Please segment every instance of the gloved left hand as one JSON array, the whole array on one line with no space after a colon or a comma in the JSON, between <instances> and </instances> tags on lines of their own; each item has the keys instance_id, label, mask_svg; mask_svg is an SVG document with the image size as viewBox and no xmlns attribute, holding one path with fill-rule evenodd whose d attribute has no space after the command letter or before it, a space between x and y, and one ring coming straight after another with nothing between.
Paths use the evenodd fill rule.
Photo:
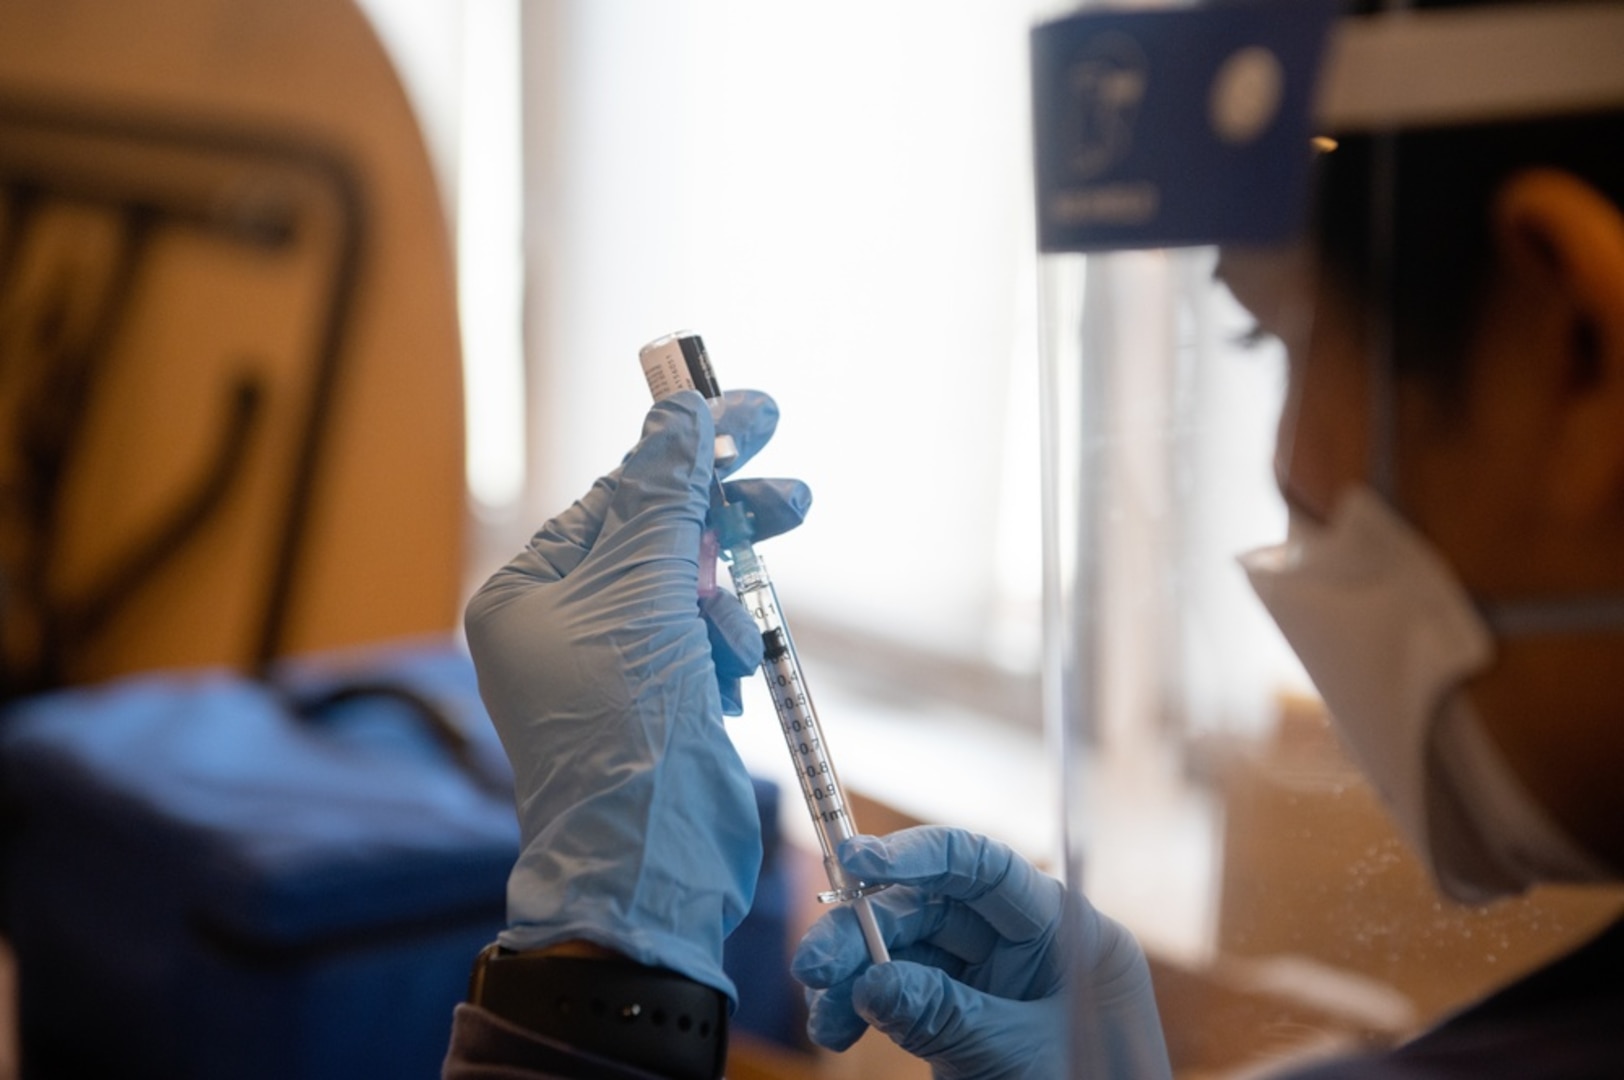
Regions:
<instances>
[{"instance_id":1,"label":"gloved left hand","mask_svg":"<svg viewBox=\"0 0 1624 1080\"><path fill-rule=\"evenodd\" d=\"M880 838L860 836L845 841L837 852L842 866L862 881L894 886L869 898L892 961L872 966L857 921L848 907L827 912L806 934L793 959L793 974L808 987L809 1035L820 1046L844 1051L871 1025L884 1032L905 1050L930 1062L936 1080L1044 1080L1065 1075L1150 1080L1171 1076L1147 964L1139 945L1128 931L1074 895L1068 921L1066 889L1000 842L962 830L927 825ZM1067 976L1082 972L1086 985L1067 987ZM1068 1063L1068 1049L1076 1049L1084 1059Z\"/></svg>"},{"instance_id":2,"label":"gloved left hand","mask_svg":"<svg viewBox=\"0 0 1624 1080\"><path fill-rule=\"evenodd\" d=\"M697 561L711 483L715 431L733 434L741 465L772 436L778 413L770 398L754 392L729 392L716 419L700 395L685 391L653 406L637 447L568 511L544 525L525 550L487 582L468 604L465 624L483 698L514 768L523 849L508 883L508 925L500 942L515 950L570 940L588 940L650 965L668 968L735 995L721 965L722 941L748 911L761 858L759 820L750 781L722 726L720 679L738 679L761 661L760 633L736 599L722 589L700 606ZM811 498L795 481L741 481L728 488L754 510L758 538L798 525Z\"/></svg>"}]
</instances>

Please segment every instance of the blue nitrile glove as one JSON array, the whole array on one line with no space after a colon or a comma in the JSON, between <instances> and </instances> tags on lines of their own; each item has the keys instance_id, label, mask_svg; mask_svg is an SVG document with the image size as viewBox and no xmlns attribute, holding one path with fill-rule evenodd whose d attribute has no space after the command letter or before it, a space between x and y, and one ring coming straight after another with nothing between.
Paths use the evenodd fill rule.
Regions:
<instances>
[{"instance_id":1,"label":"blue nitrile glove","mask_svg":"<svg viewBox=\"0 0 1624 1080\"><path fill-rule=\"evenodd\" d=\"M760 661L760 635L735 598L720 592L706 605L717 628L708 632L697 597L699 540L708 502L716 427L733 434L743 461L764 444L775 426L776 410L765 394L731 393L716 423L700 395L686 391L653 406L637 447L574 506L542 527L523 552L487 582L469 603L465 621L481 693L514 768L522 850L509 881L505 947L526 950L568 940L587 940L735 994L721 964L723 940L749 909L761 854L759 819L749 778L723 728L717 672L746 673ZM810 501L804 485L791 481L750 481L733 488L756 508L762 536L794 526Z\"/></svg>"},{"instance_id":2,"label":"blue nitrile glove","mask_svg":"<svg viewBox=\"0 0 1624 1080\"><path fill-rule=\"evenodd\" d=\"M1002 843L957 828L919 827L880 838L861 836L844 842L837 855L855 878L894 886L870 898L892 962L872 966L855 918L846 907L827 913L806 933L793 959L793 974L808 987L809 1033L815 1043L844 1051L871 1025L929 1064L938 1080L1049 1080L1067 1075L1067 1045L1073 1023L1098 1033L1087 1049L1097 1066L1068 1074L1133 1079L1168 1077L1171 1073L1145 957L1131 933L1078 898L1063 932L1066 890ZM1090 984L1074 995L1065 987L1075 957L1070 941L1086 961Z\"/></svg>"}]
</instances>

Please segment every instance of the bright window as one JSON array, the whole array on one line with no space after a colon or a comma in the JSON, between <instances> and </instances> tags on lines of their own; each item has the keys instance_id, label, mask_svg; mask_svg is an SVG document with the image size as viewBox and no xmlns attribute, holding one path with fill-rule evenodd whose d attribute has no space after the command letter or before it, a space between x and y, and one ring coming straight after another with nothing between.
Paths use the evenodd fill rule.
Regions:
<instances>
[{"instance_id":1,"label":"bright window","mask_svg":"<svg viewBox=\"0 0 1624 1080\"><path fill-rule=\"evenodd\" d=\"M756 469L806 478L818 499L808 526L766 549L805 646L857 637L859 658L894 645L903 664L929 657L990 676L989 698L1007 698L1001 678L1032 679L1038 658L1039 535L1034 312L1025 51L1033 5L980 2L788 5L732 0L563 0L521 5L509 0L366 0L418 103L458 227L468 393L470 482L482 526L475 577L501 561L540 520L564 507L631 444L648 401L633 357L642 343L679 327L704 333L725 384L771 391L785 412L779 435ZM518 362L521 287L524 361ZM927 659L915 680L932 682Z\"/></svg>"},{"instance_id":2,"label":"bright window","mask_svg":"<svg viewBox=\"0 0 1624 1080\"><path fill-rule=\"evenodd\" d=\"M769 390L785 412L778 437L756 468L805 477L818 500L806 529L767 548L787 604L802 616L961 658L1035 670L1038 533L1032 307L1025 59L1027 13L1020 4L671 2L597 1L555 6L556 69L530 72L528 104L550 100L557 110L550 157L532 179L531 268L546 286L532 290L531 331L538 366L532 509L546 513L564 505L625 450L648 403L633 356L643 342L680 327L702 332L725 384Z\"/></svg>"}]
</instances>

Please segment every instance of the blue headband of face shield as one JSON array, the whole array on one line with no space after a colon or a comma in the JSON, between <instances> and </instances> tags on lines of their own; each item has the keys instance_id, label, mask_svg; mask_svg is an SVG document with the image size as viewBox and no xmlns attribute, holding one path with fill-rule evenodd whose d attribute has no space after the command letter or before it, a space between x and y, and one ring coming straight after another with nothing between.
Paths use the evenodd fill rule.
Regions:
<instances>
[{"instance_id":1,"label":"blue headband of face shield","mask_svg":"<svg viewBox=\"0 0 1624 1080\"><path fill-rule=\"evenodd\" d=\"M1379 132L1571 113L1624 104L1624 3L1551 2L1402 12L1339 19L1337 0L1244 0L1191 9L1088 10L1036 27L1031 38L1039 247L1045 253L1124 250L1228 243L1261 246L1287 242L1300 232L1306 217L1311 160L1310 140L1316 133Z\"/></svg>"}]
</instances>

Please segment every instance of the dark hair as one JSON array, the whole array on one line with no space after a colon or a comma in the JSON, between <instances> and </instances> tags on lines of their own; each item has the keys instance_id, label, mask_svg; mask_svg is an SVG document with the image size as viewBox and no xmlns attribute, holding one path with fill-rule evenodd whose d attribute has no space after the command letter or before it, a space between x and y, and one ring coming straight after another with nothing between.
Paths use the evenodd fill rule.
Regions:
<instances>
[{"instance_id":1,"label":"dark hair","mask_svg":"<svg viewBox=\"0 0 1624 1080\"><path fill-rule=\"evenodd\" d=\"M1624 207L1624 112L1611 112L1457 128L1409 131L1387 138L1364 136L1345 138L1320 161L1313 230L1324 269L1331 283L1362 309L1385 311L1391 321L1396 373L1424 377L1445 394L1460 389L1468 334L1480 316L1495 259L1490 222L1493 197L1507 179L1525 168L1548 166L1569 171ZM1384 304L1375 260L1379 244L1372 204L1378 185L1372 181L1382 154L1390 154L1393 181L1391 291ZM1454 1L1423 3L1421 7L1462 6Z\"/></svg>"}]
</instances>

